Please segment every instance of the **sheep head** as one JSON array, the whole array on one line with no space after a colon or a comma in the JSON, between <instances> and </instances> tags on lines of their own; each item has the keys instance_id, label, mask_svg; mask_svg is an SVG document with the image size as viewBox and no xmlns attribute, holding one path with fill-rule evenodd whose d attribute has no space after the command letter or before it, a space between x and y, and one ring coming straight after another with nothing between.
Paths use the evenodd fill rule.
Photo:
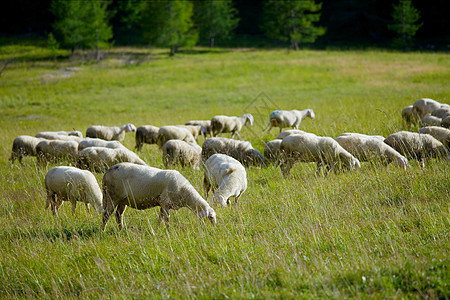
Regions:
<instances>
[{"instance_id":1,"label":"sheep head","mask_svg":"<svg viewBox=\"0 0 450 300\"><path fill-rule=\"evenodd\" d=\"M251 126L252 126L254 122L254 117L249 113L247 113L242 116L246 118L246 122L249 122Z\"/></svg>"},{"instance_id":2,"label":"sheep head","mask_svg":"<svg viewBox=\"0 0 450 300\"><path fill-rule=\"evenodd\" d=\"M212 207L208 207L203 210L198 212L197 215L200 218L204 218L204 217L211 221L211 222L214 226L216 223L216 214Z\"/></svg>"}]
</instances>

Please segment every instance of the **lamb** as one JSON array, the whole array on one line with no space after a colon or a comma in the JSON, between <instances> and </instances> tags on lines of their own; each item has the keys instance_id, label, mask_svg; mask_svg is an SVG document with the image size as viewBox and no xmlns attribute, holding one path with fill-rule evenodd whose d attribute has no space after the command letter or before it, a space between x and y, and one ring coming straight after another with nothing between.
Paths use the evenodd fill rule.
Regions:
<instances>
[{"instance_id":1,"label":"lamb","mask_svg":"<svg viewBox=\"0 0 450 300\"><path fill-rule=\"evenodd\" d=\"M101 147L88 147L79 152L78 157L78 167L83 169L87 169L95 171L101 172L118 163L123 162L128 162L141 165L147 165L138 155L131 151L125 148L119 148L113 149Z\"/></svg>"},{"instance_id":2,"label":"lamb","mask_svg":"<svg viewBox=\"0 0 450 300\"><path fill-rule=\"evenodd\" d=\"M419 130L420 135L421 134L429 134L439 141L450 150L450 129L449 129L442 127L435 126L431 126L429 127L424 127Z\"/></svg>"},{"instance_id":3,"label":"lamb","mask_svg":"<svg viewBox=\"0 0 450 300\"><path fill-rule=\"evenodd\" d=\"M35 137L42 138L49 140L55 140L70 141L74 141L78 143L79 143L82 141L82 137L81 137L74 135L70 135L60 134L56 132L41 132L35 135L37 136Z\"/></svg>"},{"instance_id":4,"label":"lamb","mask_svg":"<svg viewBox=\"0 0 450 300\"><path fill-rule=\"evenodd\" d=\"M288 136L295 134L301 134L305 133L305 131L294 129L290 130L287 130L280 133L277 137L277 139L283 139Z\"/></svg>"},{"instance_id":5,"label":"lamb","mask_svg":"<svg viewBox=\"0 0 450 300\"><path fill-rule=\"evenodd\" d=\"M39 142L36 146L36 152L37 162L40 164L51 161L57 161L67 159L74 163L78 155L78 143L74 141L50 140L44 140Z\"/></svg>"},{"instance_id":6,"label":"lamb","mask_svg":"<svg viewBox=\"0 0 450 300\"><path fill-rule=\"evenodd\" d=\"M240 138L239 132L242 128L244 126L248 123L252 126L254 122L254 119L252 115L247 113L240 117L234 116L228 116L220 115L214 116L211 120L212 132L212 136L217 136L222 133L232 132L232 139L236 134Z\"/></svg>"},{"instance_id":7,"label":"lamb","mask_svg":"<svg viewBox=\"0 0 450 300\"><path fill-rule=\"evenodd\" d=\"M322 166L327 166L327 173L331 170L336 172L343 167L348 170L359 169L361 168L359 160L352 155L341 146L333 139L329 137L319 137L311 133L304 133L306 134L292 135L284 138L280 146L280 167L285 178L289 175L291 169L295 162L299 161L304 162L317 162L317 174L319 173Z\"/></svg>"},{"instance_id":8,"label":"lamb","mask_svg":"<svg viewBox=\"0 0 450 300\"><path fill-rule=\"evenodd\" d=\"M154 126L150 125L144 125L137 128L136 133L135 140L136 144L135 148L140 152L144 143L151 144L156 144L158 136L159 127Z\"/></svg>"},{"instance_id":9,"label":"lamb","mask_svg":"<svg viewBox=\"0 0 450 300\"><path fill-rule=\"evenodd\" d=\"M184 167L185 166L190 166L198 170L201 162L201 154L202 148L195 143L187 143L183 141L179 140L169 140L164 144L163 149L162 160L166 168L171 168L175 164L180 164Z\"/></svg>"},{"instance_id":10,"label":"lamb","mask_svg":"<svg viewBox=\"0 0 450 300\"><path fill-rule=\"evenodd\" d=\"M282 140L280 139L275 139L265 143L264 150L264 159L266 163L274 163L278 161L280 147Z\"/></svg>"},{"instance_id":11,"label":"lamb","mask_svg":"<svg viewBox=\"0 0 450 300\"><path fill-rule=\"evenodd\" d=\"M21 135L21 136L16 137L13 142L12 151L11 155L9 159L13 165L15 158L16 160L17 158L22 165L22 157L25 156L36 156L36 147L38 143L44 140L44 139L25 135Z\"/></svg>"},{"instance_id":12,"label":"lamb","mask_svg":"<svg viewBox=\"0 0 450 300\"><path fill-rule=\"evenodd\" d=\"M118 141L107 141L102 139L96 138L85 138L79 143L78 150L79 151L89 147L101 147L113 149L123 148L127 149L125 146Z\"/></svg>"},{"instance_id":13,"label":"lamb","mask_svg":"<svg viewBox=\"0 0 450 300\"><path fill-rule=\"evenodd\" d=\"M159 129L158 134L157 143L160 149L161 148L162 148L165 143L169 140L175 139L176 140L180 140L184 141L188 143L196 143L196 142L192 134L188 129L179 127L177 126L163 126Z\"/></svg>"},{"instance_id":14,"label":"lamb","mask_svg":"<svg viewBox=\"0 0 450 300\"><path fill-rule=\"evenodd\" d=\"M406 158L384 142L384 136L372 136L356 133L344 133L334 139L342 146L342 147L354 156L361 161L382 161L386 165L391 162L395 162L397 166L406 170L409 161Z\"/></svg>"},{"instance_id":15,"label":"lamb","mask_svg":"<svg viewBox=\"0 0 450 300\"><path fill-rule=\"evenodd\" d=\"M200 195L186 178L177 171L173 170L163 170L147 166L143 166L129 163L120 163L108 169L103 178L103 206L104 210L101 230L104 230L110 216L116 209L116 218L119 228L122 229L123 225L123 214L127 205L133 208L141 210L158 206L160 206L159 223L163 220L168 224L170 209L177 210L183 207L189 208L200 218L207 217L214 225L216 222L216 213Z\"/></svg>"},{"instance_id":16,"label":"lamb","mask_svg":"<svg viewBox=\"0 0 450 300\"><path fill-rule=\"evenodd\" d=\"M427 98L423 98L418 100L413 104L413 115L417 116L419 118L417 119L421 119L426 115L431 114L435 109L441 108L441 103L438 102L432 99Z\"/></svg>"},{"instance_id":17,"label":"lamb","mask_svg":"<svg viewBox=\"0 0 450 300\"><path fill-rule=\"evenodd\" d=\"M216 189L211 199L211 203L217 202L224 206L230 203L229 197L235 197L235 204L247 188L247 177L245 169L239 161L227 155L221 154L214 154L208 158L205 164L204 175L204 179L205 199L207 199L210 188Z\"/></svg>"},{"instance_id":18,"label":"lamb","mask_svg":"<svg viewBox=\"0 0 450 300\"><path fill-rule=\"evenodd\" d=\"M38 132L40 133L36 134L36 137L40 137L48 139L55 139L53 138L47 138L46 135L48 135L53 136L54 134L66 136L74 136L78 137L83 138L83 136L81 132L76 130L72 131L54 131Z\"/></svg>"},{"instance_id":19,"label":"lamb","mask_svg":"<svg viewBox=\"0 0 450 300\"><path fill-rule=\"evenodd\" d=\"M425 167L425 161L432 158L446 158L448 154L446 149L444 145L439 141L430 135L426 134L415 133L407 131L401 131L396 133L392 134L385 139L385 143L393 148L408 159L415 159L419 161L421 167Z\"/></svg>"},{"instance_id":20,"label":"lamb","mask_svg":"<svg viewBox=\"0 0 450 300\"><path fill-rule=\"evenodd\" d=\"M54 167L48 171L45 177L45 186L47 195L46 210L51 204L51 208L53 215L56 215L59 208L62 205L63 201L70 201L72 204L72 213L75 214L76 206L76 201L84 202L88 211L90 203L99 213L103 212L102 203L103 195L95 177L91 172L85 170L81 170L74 167L64 166L57 166L59 167Z\"/></svg>"},{"instance_id":21,"label":"lamb","mask_svg":"<svg viewBox=\"0 0 450 300\"><path fill-rule=\"evenodd\" d=\"M442 119L438 117L430 115L427 115L422 118L420 123L421 123L422 126L440 126L442 122Z\"/></svg>"},{"instance_id":22,"label":"lamb","mask_svg":"<svg viewBox=\"0 0 450 300\"><path fill-rule=\"evenodd\" d=\"M247 141L241 141L232 139L217 137L213 137L205 140L202 146L202 161L204 162L212 155L218 153L225 154L230 156L236 159L246 167L253 165L258 167L265 166L264 158L260 152L252 147L251 143Z\"/></svg>"},{"instance_id":23,"label":"lamb","mask_svg":"<svg viewBox=\"0 0 450 300\"><path fill-rule=\"evenodd\" d=\"M136 127L132 124L130 123L119 127L110 127L102 126L98 125L89 127L86 132L86 137L97 138L103 139L109 141L114 140L123 141L125 138L125 134L129 132L133 132L136 131Z\"/></svg>"},{"instance_id":24,"label":"lamb","mask_svg":"<svg viewBox=\"0 0 450 300\"><path fill-rule=\"evenodd\" d=\"M205 137L207 133L208 134L212 137L213 135L212 131L211 120L193 120L186 122L185 125L199 125L204 127L205 129Z\"/></svg>"},{"instance_id":25,"label":"lamb","mask_svg":"<svg viewBox=\"0 0 450 300\"><path fill-rule=\"evenodd\" d=\"M283 128L288 127L293 127L293 129L298 129L301 122L307 117L314 119L315 115L312 109L306 109L301 111L297 110L276 110L271 113L269 117L268 132L274 127L280 127L280 134Z\"/></svg>"}]
</instances>

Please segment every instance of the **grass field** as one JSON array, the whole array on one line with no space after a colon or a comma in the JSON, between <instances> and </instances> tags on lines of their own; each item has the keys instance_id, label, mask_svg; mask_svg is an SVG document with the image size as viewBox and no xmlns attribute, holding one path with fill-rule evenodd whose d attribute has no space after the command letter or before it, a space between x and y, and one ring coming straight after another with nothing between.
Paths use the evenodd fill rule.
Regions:
<instances>
[{"instance_id":1,"label":"grass field","mask_svg":"<svg viewBox=\"0 0 450 300\"><path fill-rule=\"evenodd\" d=\"M0 76L0 298L34 297L57 298L93 297L130 298L366 298L449 298L449 232L450 162L433 161L423 170L414 160L406 171L391 166L363 163L360 171L316 177L314 164L296 164L288 179L283 179L279 168L248 169L249 186L236 207L215 207L218 221L216 226L200 222L191 211L183 209L171 213L170 227L157 226L158 208L141 211L129 209L125 212L125 230L119 231L114 219L110 219L105 232L100 232L101 216L87 213L80 204L74 217L69 204L63 205L57 218L44 210L45 196L43 181L45 174L52 166L38 168L34 158L25 158L23 166L8 162L13 139L20 134L35 135L38 131L76 129L83 132L92 124L119 126L130 122L138 126L148 124L157 125L182 124L191 119L209 119L216 114L239 115L249 112L255 116L255 125L241 131L242 138L251 141L255 148L263 151L263 143L276 137L278 130L267 133L262 131L272 110L313 108L317 118L302 121L301 130L333 137L345 132L387 135L403 129L400 111L423 96L450 104L450 61L447 53L401 53L374 51L300 51L237 49L193 49L169 58L165 50L129 49L113 49L108 57L96 65L80 59L53 61L46 50L37 46L0 46L0 61L13 60ZM140 156L151 166L162 168L161 154L155 145L145 145ZM179 167L180 172L202 193L202 172ZM134 146L134 135L128 134L124 143L131 150ZM95 174L100 183L102 174Z\"/></svg>"}]
</instances>

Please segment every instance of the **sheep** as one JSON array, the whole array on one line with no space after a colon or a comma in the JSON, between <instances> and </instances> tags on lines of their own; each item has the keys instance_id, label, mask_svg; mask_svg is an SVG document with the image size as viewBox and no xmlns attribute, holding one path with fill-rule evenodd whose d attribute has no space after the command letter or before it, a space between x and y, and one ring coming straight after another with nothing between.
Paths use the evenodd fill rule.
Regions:
<instances>
[{"instance_id":1,"label":"sheep","mask_svg":"<svg viewBox=\"0 0 450 300\"><path fill-rule=\"evenodd\" d=\"M22 157L25 156L36 156L36 147L38 143L44 140L44 139L25 135L21 135L21 136L16 137L13 142L12 151L11 155L9 159L13 165L15 158L16 160L17 158L22 165Z\"/></svg>"},{"instance_id":2,"label":"sheep","mask_svg":"<svg viewBox=\"0 0 450 300\"><path fill-rule=\"evenodd\" d=\"M327 173L331 170L336 172L344 166L347 170L360 169L360 161L352 155L341 146L333 139L329 137L319 137L311 133L306 133L302 134L289 136L283 139L280 148L280 167L284 177L286 178L289 174L291 169L295 162L299 161L304 162L317 162L317 170L316 174L319 174L321 167L326 165L327 169Z\"/></svg>"},{"instance_id":3,"label":"sheep","mask_svg":"<svg viewBox=\"0 0 450 300\"><path fill-rule=\"evenodd\" d=\"M47 199L45 207L47 209L51 204L51 208L53 215L56 215L59 208L62 205L63 201L70 201L72 204L72 213L75 214L76 206L76 201L84 202L88 211L90 203L99 213L103 212L102 203L102 192L95 177L91 172L73 167L65 166L57 166L59 167L54 167L48 171L45 177L45 186L47 195Z\"/></svg>"},{"instance_id":4,"label":"sheep","mask_svg":"<svg viewBox=\"0 0 450 300\"><path fill-rule=\"evenodd\" d=\"M234 116L228 116L220 115L214 116L211 120L212 132L212 136L217 136L222 133L232 132L232 139L236 134L240 138L239 132L242 128L244 126L248 123L252 126L254 122L254 119L252 115L247 113L240 117Z\"/></svg>"},{"instance_id":5,"label":"sheep","mask_svg":"<svg viewBox=\"0 0 450 300\"><path fill-rule=\"evenodd\" d=\"M425 115L421 120L421 126L440 126L442 122L442 119L438 117L430 115Z\"/></svg>"},{"instance_id":6,"label":"sheep","mask_svg":"<svg viewBox=\"0 0 450 300\"><path fill-rule=\"evenodd\" d=\"M184 167L189 165L198 170L201 162L201 154L202 148L195 143L187 143L183 141L179 140L168 140L164 145L162 149L163 151L162 158L165 168L171 168L175 164L180 164Z\"/></svg>"},{"instance_id":7,"label":"sheep","mask_svg":"<svg viewBox=\"0 0 450 300\"><path fill-rule=\"evenodd\" d=\"M215 154L210 156L206 162L204 168L204 179L205 199L207 199L210 188L213 187L213 192L215 188L217 188L214 193L211 199L211 203L217 202L223 206L230 204L229 197L235 197L235 204L247 188L247 177L245 169L239 161L227 155L221 154Z\"/></svg>"},{"instance_id":8,"label":"sheep","mask_svg":"<svg viewBox=\"0 0 450 300\"><path fill-rule=\"evenodd\" d=\"M439 141L450 150L450 129L449 129L442 127L435 126L431 126L429 127L424 127L420 129L419 128L419 133L424 134L429 134Z\"/></svg>"},{"instance_id":9,"label":"sheep","mask_svg":"<svg viewBox=\"0 0 450 300\"><path fill-rule=\"evenodd\" d=\"M96 138L84 138L79 144L78 148L78 152L86 148L91 147L101 147L113 149L123 148L127 149L121 142L117 141L107 141L102 139Z\"/></svg>"},{"instance_id":10,"label":"sheep","mask_svg":"<svg viewBox=\"0 0 450 300\"><path fill-rule=\"evenodd\" d=\"M42 138L49 140L55 140L70 141L74 141L78 143L80 143L83 139L84 138L74 135L70 135L60 134L56 132L41 132L35 135L37 136L35 137Z\"/></svg>"},{"instance_id":11,"label":"sheep","mask_svg":"<svg viewBox=\"0 0 450 300\"><path fill-rule=\"evenodd\" d=\"M443 104L442 103L441 108L436 109L433 111L432 111L431 115L442 119L450 115L450 106L446 105L447 104Z\"/></svg>"},{"instance_id":12,"label":"sheep","mask_svg":"<svg viewBox=\"0 0 450 300\"><path fill-rule=\"evenodd\" d=\"M381 160L386 165L391 162L395 162L397 166L406 170L409 161L406 158L384 142L384 136L373 136L356 133L343 133L334 139L346 150L354 156L360 161L364 161Z\"/></svg>"},{"instance_id":13,"label":"sheep","mask_svg":"<svg viewBox=\"0 0 450 300\"><path fill-rule=\"evenodd\" d=\"M314 119L315 115L312 109L306 109L301 111L297 110L276 110L271 113L269 117L269 122L267 131L269 132L274 127L280 127L280 134L283 128L288 127L293 127L293 129L298 129L301 122L307 117Z\"/></svg>"},{"instance_id":14,"label":"sheep","mask_svg":"<svg viewBox=\"0 0 450 300\"><path fill-rule=\"evenodd\" d=\"M175 139L176 140L180 140L184 141L188 143L196 143L196 142L192 134L188 129L179 127L177 126L163 126L159 129L158 134L157 143L160 149L162 148L165 143L169 140Z\"/></svg>"},{"instance_id":15,"label":"sheep","mask_svg":"<svg viewBox=\"0 0 450 300\"><path fill-rule=\"evenodd\" d=\"M125 148L117 148L113 149L101 147L88 147L79 152L78 157L78 167L83 169L87 169L101 172L114 165L121 162L128 162L141 165L147 165L138 155L131 151Z\"/></svg>"},{"instance_id":16,"label":"sheep","mask_svg":"<svg viewBox=\"0 0 450 300\"><path fill-rule=\"evenodd\" d=\"M47 138L46 135L54 136L52 135L54 134L68 136L74 136L78 137L83 138L83 136L81 132L76 130L72 131L54 131L38 132L40 133L36 134L36 137L40 137L48 139L55 139L53 138Z\"/></svg>"},{"instance_id":17,"label":"sheep","mask_svg":"<svg viewBox=\"0 0 450 300\"><path fill-rule=\"evenodd\" d=\"M125 133L132 132L136 131L136 127L132 124L130 123L119 127L109 127L97 125L89 127L86 132L86 137L97 138L103 139L108 141L113 140L123 141L125 138Z\"/></svg>"},{"instance_id":18,"label":"sheep","mask_svg":"<svg viewBox=\"0 0 450 300\"><path fill-rule=\"evenodd\" d=\"M413 124L417 123L418 119L418 116L415 114L413 114L413 105L409 105L402 110L402 119L405 125L409 126L412 124Z\"/></svg>"},{"instance_id":19,"label":"sheep","mask_svg":"<svg viewBox=\"0 0 450 300\"><path fill-rule=\"evenodd\" d=\"M163 220L168 224L170 209L177 210L183 207L189 208L200 218L207 217L214 225L216 222L216 213L195 189L187 179L177 171L173 170L163 170L147 166L138 165L129 163L120 163L107 170L103 177L103 206L104 210L101 229L104 230L110 216L116 209L116 218L119 228L123 229L123 216L126 206L141 210L158 206L160 206L159 223Z\"/></svg>"},{"instance_id":20,"label":"sheep","mask_svg":"<svg viewBox=\"0 0 450 300\"><path fill-rule=\"evenodd\" d=\"M205 129L205 137L207 133L208 134L212 137L213 135L212 131L211 120L193 120L186 122L185 125L199 125L204 127Z\"/></svg>"},{"instance_id":21,"label":"sheep","mask_svg":"<svg viewBox=\"0 0 450 300\"><path fill-rule=\"evenodd\" d=\"M140 152L144 143L151 144L156 144L158 136L159 127L154 126L150 125L144 125L137 128L135 138L135 144L136 142L135 148Z\"/></svg>"},{"instance_id":22,"label":"sheep","mask_svg":"<svg viewBox=\"0 0 450 300\"><path fill-rule=\"evenodd\" d=\"M50 140L44 140L39 142L36 146L36 153L37 161L40 165L45 162L62 160L63 159L67 159L74 163L78 155L78 143L74 141Z\"/></svg>"},{"instance_id":23,"label":"sheep","mask_svg":"<svg viewBox=\"0 0 450 300\"><path fill-rule=\"evenodd\" d=\"M248 167L252 165L259 167L265 166L264 158L260 152L252 147L251 143L247 141L241 141L232 139L217 137L213 137L205 140L202 146L202 161L204 162L212 155L218 153L225 154L230 156L236 159L240 162L245 166Z\"/></svg>"},{"instance_id":24,"label":"sheep","mask_svg":"<svg viewBox=\"0 0 450 300\"><path fill-rule=\"evenodd\" d=\"M418 117L418 119L422 119L425 115L431 114L435 109L441 108L441 103L438 102L432 99L427 98L423 98L418 100L413 104L413 115Z\"/></svg>"},{"instance_id":25,"label":"sheep","mask_svg":"<svg viewBox=\"0 0 450 300\"><path fill-rule=\"evenodd\" d=\"M206 128L200 125L175 125L178 127L185 128L189 130L192 134L195 140L197 141L199 135L206 136Z\"/></svg>"},{"instance_id":26,"label":"sheep","mask_svg":"<svg viewBox=\"0 0 450 300\"><path fill-rule=\"evenodd\" d=\"M432 158L446 158L448 154L446 149L444 145L439 141L430 135L428 134L423 134L406 131L401 131L396 133L392 134L386 138L384 142L393 148L397 151L402 155L409 159L415 159L419 161L421 167L425 167L425 161Z\"/></svg>"},{"instance_id":27,"label":"sheep","mask_svg":"<svg viewBox=\"0 0 450 300\"><path fill-rule=\"evenodd\" d=\"M280 147L282 140L280 139L275 139L265 143L264 150L264 159L266 163L272 163L277 162L279 154L280 148Z\"/></svg>"},{"instance_id":28,"label":"sheep","mask_svg":"<svg viewBox=\"0 0 450 300\"><path fill-rule=\"evenodd\" d=\"M450 115L445 117L444 117L441 122L441 126L445 128L450 128Z\"/></svg>"},{"instance_id":29,"label":"sheep","mask_svg":"<svg viewBox=\"0 0 450 300\"><path fill-rule=\"evenodd\" d=\"M288 136L294 134L301 134L305 133L305 131L294 129L290 130L287 130L280 133L277 137L277 139L283 139Z\"/></svg>"}]
</instances>

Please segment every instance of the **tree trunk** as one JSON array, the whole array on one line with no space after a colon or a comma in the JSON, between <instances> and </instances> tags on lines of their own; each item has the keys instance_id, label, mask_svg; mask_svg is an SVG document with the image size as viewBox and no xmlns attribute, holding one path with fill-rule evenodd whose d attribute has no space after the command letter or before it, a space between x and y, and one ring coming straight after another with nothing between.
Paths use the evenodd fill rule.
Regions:
<instances>
[{"instance_id":1,"label":"tree trunk","mask_svg":"<svg viewBox=\"0 0 450 300\"><path fill-rule=\"evenodd\" d=\"M295 51L299 50L298 41L294 40L293 40L291 44L292 49L296 50Z\"/></svg>"},{"instance_id":2,"label":"tree trunk","mask_svg":"<svg viewBox=\"0 0 450 300\"><path fill-rule=\"evenodd\" d=\"M174 56L175 52L175 46L171 46L170 51L170 56Z\"/></svg>"},{"instance_id":3,"label":"tree trunk","mask_svg":"<svg viewBox=\"0 0 450 300\"><path fill-rule=\"evenodd\" d=\"M210 39L210 48L213 48L214 46L214 36L211 36Z\"/></svg>"}]
</instances>

